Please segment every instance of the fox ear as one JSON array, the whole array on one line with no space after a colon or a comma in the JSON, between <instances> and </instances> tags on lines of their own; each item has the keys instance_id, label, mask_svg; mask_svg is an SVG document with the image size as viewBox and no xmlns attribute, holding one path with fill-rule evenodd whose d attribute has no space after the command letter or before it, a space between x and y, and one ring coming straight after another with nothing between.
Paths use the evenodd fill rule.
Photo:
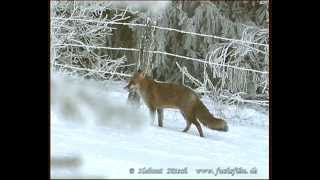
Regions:
<instances>
[{"instance_id":1,"label":"fox ear","mask_svg":"<svg viewBox=\"0 0 320 180\"><path fill-rule=\"evenodd\" d=\"M139 76L143 78L145 77L145 74L142 70L140 74L139 72Z\"/></svg>"},{"instance_id":2,"label":"fox ear","mask_svg":"<svg viewBox=\"0 0 320 180\"><path fill-rule=\"evenodd\" d=\"M145 77L145 72L140 69L137 71L141 77Z\"/></svg>"}]
</instances>

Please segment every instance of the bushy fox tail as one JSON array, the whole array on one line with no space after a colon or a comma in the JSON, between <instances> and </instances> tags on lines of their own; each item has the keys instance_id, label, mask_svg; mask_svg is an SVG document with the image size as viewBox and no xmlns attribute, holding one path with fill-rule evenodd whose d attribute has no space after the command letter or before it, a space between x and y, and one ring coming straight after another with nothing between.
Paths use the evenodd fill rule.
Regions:
<instances>
[{"instance_id":1,"label":"bushy fox tail","mask_svg":"<svg viewBox=\"0 0 320 180\"><path fill-rule=\"evenodd\" d=\"M227 123L223 119L215 118L209 111L203 103L198 99L195 111L195 115L196 117L202 124L211 129L221 131L228 131L228 127Z\"/></svg>"}]
</instances>

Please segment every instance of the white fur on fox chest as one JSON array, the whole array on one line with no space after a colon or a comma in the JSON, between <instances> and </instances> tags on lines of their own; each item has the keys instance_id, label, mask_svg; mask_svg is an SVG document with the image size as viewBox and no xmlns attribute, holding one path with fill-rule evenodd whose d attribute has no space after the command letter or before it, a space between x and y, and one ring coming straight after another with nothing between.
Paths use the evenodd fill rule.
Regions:
<instances>
[{"instance_id":1,"label":"white fur on fox chest","mask_svg":"<svg viewBox=\"0 0 320 180\"><path fill-rule=\"evenodd\" d=\"M148 100L147 95L147 93L146 92L142 90L138 87L137 89L137 93L138 93L140 97L142 97L143 100L146 105L147 103L147 98Z\"/></svg>"}]
</instances>

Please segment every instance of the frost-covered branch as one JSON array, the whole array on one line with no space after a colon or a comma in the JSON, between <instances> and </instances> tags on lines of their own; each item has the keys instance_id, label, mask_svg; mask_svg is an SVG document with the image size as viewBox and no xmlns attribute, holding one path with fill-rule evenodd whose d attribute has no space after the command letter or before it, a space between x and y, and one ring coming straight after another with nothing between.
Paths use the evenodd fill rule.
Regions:
<instances>
[{"instance_id":1,"label":"frost-covered branch","mask_svg":"<svg viewBox=\"0 0 320 180\"><path fill-rule=\"evenodd\" d=\"M194 77L189 73L185 67L181 67L181 65L178 65L180 64L176 62L176 64L182 73L184 78L185 75L191 82L192 82L197 85L197 88L193 90L199 93L210 94L216 94L215 91L216 90L210 91L206 90L206 87L205 82L209 80L205 78L204 82L202 82ZM215 96L217 97L230 100L229 101L228 104L239 103L239 102L244 103L249 103L256 104L264 106L268 106L269 102L270 101L264 100L248 100L241 98L240 93L238 93L231 95L225 95L222 93L220 93ZM188 87L192 89L192 88L185 84L183 80L183 84Z\"/></svg>"},{"instance_id":2,"label":"frost-covered branch","mask_svg":"<svg viewBox=\"0 0 320 180\"><path fill-rule=\"evenodd\" d=\"M128 48L116 47L118 48L112 47L106 47L96 46L88 45L72 44L54 44L53 47L64 47L68 46L77 47L81 47L90 48L99 49L114 50L131 51L135 51L139 52L141 50L133 48Z\"/></svg>"},{"instance_id":3,"label":"frost-covered branch","mask_svg":"<svg viewBox=\"0 0 320 180\"><path fill-rule=\"evenodd\" d=\"M268 72L266 71L260 71L252 69L239 67L230 65L222 64L217 63L209 62L203 59L193 58L185 56L178 55L171 53L164 52L158 51L144 51L147 52L157 54L161 54L171 56L194 61L211 65L221 66L231 68L245 71L249 71L264 74L268 74ZM140 51L139 49L131 48L124 48L120 47L116 48L112 47L100 47L87 45L69 44L55 44L54 47L62 47L69 46L80 47L91 48L102 49L115 50L134 51L138 52Z\"/></svg>"},{"instance_id":4,"label":"frost-covered branch","mask_svg":"<svg viewBox=\"0 0 320 180\"><path fill-rule=\"evenodd\" d=\"M200 87L203 87L203 83L198 80L191 75L187 70L185 67L181 67L177 61L176 63L177 67L179 68L183 75L183 77L186 76L195 84ZM184 82L183 80L183 84L186 86L187 86Z\"/></svg>"},{"instance_id":5,"label":"frost-covered branch","mask_svg":"<svg viewBox=\"0 0 320 180\"><path fill-rule=\"evenodd\" d=\"M110 2L93 2L71 1L59 2L53 1L51 7L51 39L50 37L51 49L51 63L57 65L52 67L53 71L66 71L67 66L74 68L68 68L69 72L67 73L77 73L82 76L92 77L98 79L105 79L106 71L110 74L117 74L116 70L126 66L122 66L127 59L124 57L119 58L112 61L110 56L102 49L94 49L89 47L102 46L106 44L106 36L112 35L112 31L117 28L111 26L107 26L104 24L92 23L96 20L112 22L120 22L126 20L131 17L127 15L127 11L120 11L109 9ZM66 46L59 48L55 48L57 44L78 44L78 46ZM84 21L69 21L73 19L81 19ZM87 68L87 71L82 70Z\"/></svg>"},{"instance_id":6,"label":"frost-covered branch","mask_svg":"<svg viewBox=\"0 0 320 180\"><path fill-rule=\"evenodd\" d=\"M172 28L156 26L152 26L150 27L162 30L173 31L185 34L196 35L194 36L208 37L223 40L227 41L231 41L239 43L250 44L257 45L261 46L268 47L268 44L264 44L247 41L236 39L221 37L213 35L202 34L198 33L185 31ZM69 19L63 18L53 18L51 19L56 19L70 21L80 21L91 22L109 25L110 24L123 25L134 26L143 27L147 27L147 25L145 24L130 23L111 21L105 22L101 21L91 20L82 19L68 18Z\"/></svg>"},{"instance_id":7,"label":"frost-covered branch","mask_svg":"<svg viewBox=\"0 0 320 180\"><path fill-rule=\"evenodd\" d=\"M130 77L132 76L127 74L115 72L110 72L104 71L94 70L86 68L81 68L73 66L66 65L60 64L52 64L55 66L60 66L60 67L73 69L81 71L85 71L97 73L109 74L122 76L126 77Z\"/></svg>"},{"instance_id":8,"label":"frost-covered branch","mask_svg":"<svg viewBox=\"0 0 320 180\"><path fill-rule=\"evenodd\" d=\"M143 48L144 58L147 62L147 66L157 79L162 79L168 81L180 81L182 76L183 83L187 86L191 86L199 92L209 91L215 97L221 96L219 100L228 98L222 96L230 96L228 103L235 103L241 100L248 101L256 100L258 104L263 104L268 98L269 80L268 82L269 60L268 31L267 26L258 26L247 21L233 21L225 14L221 13L216 3L208 3L212 6L200 6L196 8L193 16L187 17L185 11L170 5L161 18L157 19L139 12L129 12L128 8L118 9L111 7L109 2L53 1L51 8L51 54L50 61L53 66L53 70L62 71L66 73L75 74L100 80L111 78L129 77L128 73L135 69L134 65L139 65L138 56ZM149 40L139 47L139 43L144 36ZM260 12L266 11L265 7L261 6ZM260 23L265 16L261 12ZM145 32L151 32L152 36L146 36ZM172 67L178 65L180 72ZM180 29L174 27L178 24Z\"/></svg>"}]
</instances>

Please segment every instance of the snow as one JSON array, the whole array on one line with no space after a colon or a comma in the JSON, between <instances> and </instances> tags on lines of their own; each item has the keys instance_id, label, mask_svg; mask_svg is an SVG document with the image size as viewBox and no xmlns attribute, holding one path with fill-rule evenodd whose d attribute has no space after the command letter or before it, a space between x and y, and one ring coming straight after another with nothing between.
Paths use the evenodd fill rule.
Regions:
<instances>
[{"instance_id":1,"label":"snow","mask_svg":"<svg viewBox=\"0 0 320 180\"><path fill-rule=\"evenodd\" d=\"M164 128L157 127L157 121L151 123L147 109L144 105L137 110L130 106L126 102L128 92L123 89L127 82L117 82L107 81L102 84L85 80L66 79L59 76L53 76L52 80L51 129L51 178L133 178L137 179L146 178L244 178L268 178L269 151L268 141L269 137L268 130L268 113L251 108L221 105L211 102L209 98L203 97L203 101L211 112L218 117L224 117L229 124L229 132L219 132L203 127L205 137L201 138L193 125L187 133L180 132L185 128L185 121L177 110L168 109L164 110ZM78 160L78 164L66 166L59 166L55 163L57 158L74 158ZM181 174L168 174L168 168L175 168L180 169ZM154 172L163 172L160 174L139 174L139 172L151 172L151 167ZM130 173L130 168L134 168L134 173Z\"/></svg>"},{"instance_id":2,"label":"snow","mask_svg":"<svg viewBox=\"0 0 320 180\"><path fill-rule=\"evenodd\" d=\"M140 1L110 1L112 2L111 6L118 7L128 8L134 10L138 10L142 11L147 10L154 15L159 15L167 8L170 3L170 1L142 1L138 0Z\"/></svg>"}]
</instances>

